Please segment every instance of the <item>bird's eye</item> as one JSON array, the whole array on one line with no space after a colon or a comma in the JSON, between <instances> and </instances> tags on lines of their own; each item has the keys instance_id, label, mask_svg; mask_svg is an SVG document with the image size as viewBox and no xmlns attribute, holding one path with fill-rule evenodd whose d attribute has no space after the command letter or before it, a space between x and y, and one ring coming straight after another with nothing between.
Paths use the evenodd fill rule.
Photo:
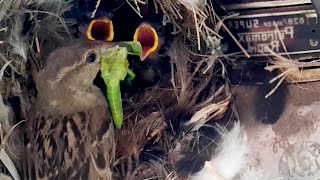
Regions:
<instances>
[{"instance_id":1,"label":"bird's eye","mask_svg":"<svg viewBox=\"0 0 320 180\"><path fill-rule=\"evenodd\" d=\"M95 62L95 61L97 57L95 52L91 52L87 54L86 61L87 63L91 63Z\"/></svg>"}]
</instances>

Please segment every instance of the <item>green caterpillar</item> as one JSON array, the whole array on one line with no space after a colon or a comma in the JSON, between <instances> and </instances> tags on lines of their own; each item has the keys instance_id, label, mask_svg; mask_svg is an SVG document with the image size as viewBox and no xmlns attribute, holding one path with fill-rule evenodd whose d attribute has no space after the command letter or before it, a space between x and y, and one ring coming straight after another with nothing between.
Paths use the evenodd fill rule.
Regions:
<instances>
[{"instance_id":1,"label":"green caterpillar","mask_svg":"<svg viewBox=\"0 0 320 180\"><path fill-rule=\"evenodd\" d=\"M116 127L120 129L122 125L123 119L122 99L121 98L120 81L124 80L127 75L128 79L132 81L135 76L134 72L129 69L129 63L127 59L128 54L136 55L140 56L142 51L141 44L135 41L133 42L123 42L119 44L124 45L124 47L117 46L109 48L105 56L101 57L101 68L100 66L101 75L106 85L107 94L107 98L109 105L113 121Z\"/></svg>"}]
</instances>

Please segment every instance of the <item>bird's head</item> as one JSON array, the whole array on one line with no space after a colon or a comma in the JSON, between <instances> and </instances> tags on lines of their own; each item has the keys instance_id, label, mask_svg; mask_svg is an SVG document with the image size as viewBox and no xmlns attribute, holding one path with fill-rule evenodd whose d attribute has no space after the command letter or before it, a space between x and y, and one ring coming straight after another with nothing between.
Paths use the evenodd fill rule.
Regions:
<instances>
[{"instance_id":1,"label":"bird's head","mask_svg":"<svg viewBox=\"0 0 320 180\"><path fill-rule=\"evenodd\" d=\"M67 46L59 48L53 51L48 57L45 68L38 73L36 83L39 95L52 100L55 101L66 99L67 101L67 97L84 97L81 99L86 100L85 95L89 94L97 89L93 84L93 82L99 71L100 67L100 58L106 54L108 49L109 48L116 44L114 43L106 43L94 41L86 41L82 42L77 42L72 45Z\"/></svg>"},{"instance_id":2,"label":"bird's head","mask_svg":"<svg viewBox=\"0 0 320 180\"><path fill-rule=\"evenodd\" d=\"M159 47L159 37L157 32L155 28L151 25L147 23L142 23L137 27L135 31L133 40L135 41L139 41L142 47L142 53L140 57L141 61L144 61L148 56L156 51Z\"/></svg>"},{"instance_id":3,"label":"bird's head","mask_svg":"<svg viewBox=\"0 0 320 180\"><path fill-rule=\"evenodd\" d=\"M93 19L89 24L86 30L86 33L87 39L97 41L105 41L109 42L113 40L114 36L114 32L113 23L111 19L104 17L103 18Z\"/></svg>"}]
</instances>

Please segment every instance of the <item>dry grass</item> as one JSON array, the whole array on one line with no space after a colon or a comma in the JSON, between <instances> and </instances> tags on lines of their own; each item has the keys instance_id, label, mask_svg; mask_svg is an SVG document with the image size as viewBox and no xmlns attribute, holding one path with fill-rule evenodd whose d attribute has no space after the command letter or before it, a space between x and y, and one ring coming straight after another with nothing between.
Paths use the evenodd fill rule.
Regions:
<instances>
[{"instance_id":1,"label":"dry grass","mask_svg":"<svg viewBox=\"0 0 320 180\"><path fill-rule=\"evenodd\" d=\"M201 61L206 64L206 68L202 69L205 74L209 68L213 66L218 62L225 58L225 56L221 51L221 41L223 37L219 36L219 32L222 28L228 33L246 56L250 58L250 56L234 36L229 30L224 23L225 19L235 16L233 14L222 19L218 16L213 7L212 1L204 0L141 0L131 0L132 3L128 2L135 11L140 15L139 4L144 4L153 3L157 12L163 13L163 26L169 23L173 24L174 28L172 34L181 34L185 38L184 43L186 48L195 55L200 57Z\"/></svg>"},{"instance_id":2,"label":"dry grass","mask_svg":"<svg viewBox=\"0 0 320 180\"><path fill-rule=\"evenodd\" d=\"M208 122L220 119L228 108L231 98L225 86L212 86L212 82L217 72L213 71L209 71L205 76L198 72L197 68L192 70L191 66L194 56L186 51L181 45L181 40L177 39L171 46L168 54L171 58L172 66L172 71L171 76L166 80L172 83L165 87L156 86L147 91L140 97L134 100L125 108L125 116L124 127L118 134L118 154L119 156L117 164L118 173L126 179L135 179L142 176L140 170L141 166L151 166L148 162L152 161L163 168L148 169L148 173L144 175L142 179L162 179L171 178L174 172L175 177L183 178L175 168L185 152L192 151L200 148L199 155L207 150L201 148L198 144L202 135L199 130ZM146 156L146 152L159 151L164 152L153 156L150 161L139 162L140 156ZM131 159L135 159L134 163Z\"/></svg>"},{"instance_id":3,"label":"dry grass","mask_svg":"<svg viewBox=\"0 0 320 180\"><path fill-rule=\"evenodd\" d=\"M1 72L1 79L0 83L1 91L1 110L2 115L0 121L1 125L1 147L0 158L2 162L0 169L6 169L5 173L12 176L12 178L16 180L20 179L19 173L21 172L22 168L21 160L22 156L21 148L23 141L21 134L21 124L26 117L26 115L33 98L28 89L29 84L32 79L32 73L29 68L30 64L36 70L43 67L40 60L45 51L50 51L50 46L59 40L70 37L68 26L73 22L65 20L62 16L70 7L70 3L63 0L44 1L46 0L1 0L0 5L0 63L2 67ZM7 100L10 97L18 97L21 104L12 104L21 108L20 117L13 118L8 118L12 112ZM4 111L6 107L10 111ZM0 176L5 178L2 173ZM7 114L5 118L4 114Z\"/></svg>"},{"instance_id":4,"label":"dry grass","mask_svg":"<svg viewBox=\"0 0 320 180\"><path fill-rule=\"evenodd\" d=\"M266 98L270 97L283 82L292 83L297 83L315 81L320 80L320 78L319 73L320 75L319 69L308 69L306 68L319 67L320 63L318 59L307 62L289 59L283 56L281 56L270 50L269 51L272 57L270 59L270 64L268 64L265 68L266 70L271 72L276 71L280 73L275 77L269 81L269 83L273 83L277 81L278 81L274 88L264 97Z\"/></svg>"},{"instance_id":5,"label":"dry grass","mask_svg":"<svg viewBox=\"0 0 320 180\"><path fill-rule=\"evenodd\" d=\"M37 0L29 0L25 1L1 1L0 4L1 9L0 24L1 29L0 34L1 47L0 52L0 64L4 64L7 62L12 61L9 66L11 66L5 72L1 86L5 91L1 93L7 96L19 96L22 102L28 102L28 99L23 99L22 94L24 90L29 73L27 69L28 64L32 64L38 68L42 68L42 63L39 59L44 54L43 49L46 51L50 51L50 46L56 41L68 37L69 32L67 26L71 23L63 19L62 14L67 11L70 7L69 3L62 0L57 0L48 2Z\"/></svg>"},{"instance_id":6,"label":"dry grass","mask_svg":"<svg viewBox=\"0 0 320 180\"><path fill-rule=\"evenodd\" d=\"M115 171L118 175L127 179L141 179L145 178L162 179L169 178L171 173L176 171L176 164L183 158L186 151L197 150L198 154L209 151L199 145L199 139L203 136L199 130L208 122L217 120L223 116L229 106L232 99L227 87L222 83L218 85L215 80L221 77L226 78L223 57L220 48L221 37L217 33L224 26L223 21L215 13L210 1L202 3L194 4L181 0L152 0L156 7L164 13L164 23L172 23L175 27L174 33L179 34L168 55L171 57L171 76L166 79L166 86L155 86L147 90L137 99L126 99L127 104L124 108L125 120L123 128L118 132L118 154ZM20 119L25 119L29 108L34 98L29 86L33 75L37 70L42 68L44 62L40 61L53 48L55 43L67 38L71 38L69 26L74 22L63 18L63 14L70 8L70 3L63 0L54 0L50 1L40 0L0 1L0 64L4 67L1 83L2 96L5 101L9 97L16 96L20 98L21 114ZM9 128L5 128L0 142L7 144L5 139L11 135L12 129L20 124L15 121L9 121ZM146 149L163 151L163 155L142 154L140 153ZM139 14L138 4L148 3L141 0L128 1ZM141 155L142 156L156 156L148 161L138 162ZM14 173L14 170L9 170L11 175L19 179ZM5 163L6 169L12 169L9 163ZM99 6L99 0L96 3L96 10ZM34 71L30 71L29 66L31 66ZM92 16L96 15L94 10Z\"/></svg>"},{"instance_id":7,"label":"dry grass","mask_svg":"<svg viewBox=\"0 0 320 180\"><path fill-rule=\"evenodd\" d=\"M166 16L170 23L173 23L178 31L174 33L180 32L186 37L193 42L196 43L197 50L202 50L208 54L212 55L219 51L220 46L220 42L223 37L219 35L219 31L223 28L233 39L247 57L251 57L250 56L234 36L224 24L224 20L232 17L238 14L231 15L226 17L222 19L218 16L213 7L212 1L202 0L166 0L162 1L158 0L154 0L161 10L165 13L164 16Z\"/></svg>"}]
</instances>

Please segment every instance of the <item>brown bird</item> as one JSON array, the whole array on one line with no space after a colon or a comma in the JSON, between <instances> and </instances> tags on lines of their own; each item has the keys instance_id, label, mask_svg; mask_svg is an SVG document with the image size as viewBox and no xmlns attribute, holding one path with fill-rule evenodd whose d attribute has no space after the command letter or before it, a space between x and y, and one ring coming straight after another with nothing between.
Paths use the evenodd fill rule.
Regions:
<instances>
[{"instance_id":1,"label":"brown bird","mask_svg":"<svg viewBox=\"0 0 320 180\"><path fill-rule=\"evenodd\" d=\"M99 179L103 179L110 180L112 175L110 167L114 159L115 154L114 129L112 121L109 116L107 102L102 92L92 83L99 71L100 65L100 58L105 52L105 51L114 44L94 41L87 41L83 42L77 42L71 45L59 48L53 51L49 56L46 62L46 67L37 74L36 85L38 93L36 101L28 116L26 134L27 140L26 144L27 148L26 156L28 172L25 179L46 179L50 180L57 179L88 179L92 180Z\"/></svg>"}]
</instances>

